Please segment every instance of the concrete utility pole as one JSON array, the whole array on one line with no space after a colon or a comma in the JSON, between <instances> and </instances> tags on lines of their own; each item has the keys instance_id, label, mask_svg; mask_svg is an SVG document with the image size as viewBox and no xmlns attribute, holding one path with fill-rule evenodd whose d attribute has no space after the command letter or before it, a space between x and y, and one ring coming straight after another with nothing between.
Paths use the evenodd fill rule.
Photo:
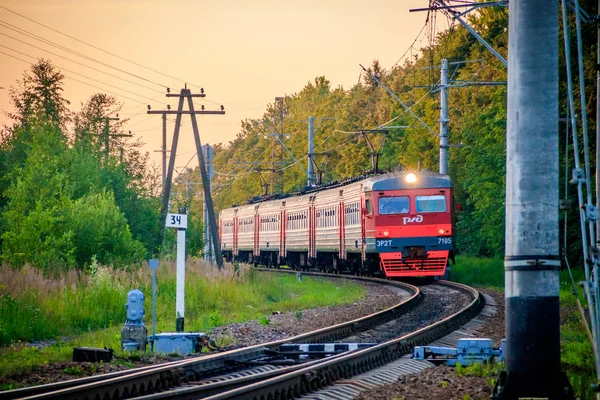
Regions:
<instances>
[{"instance_id":1,"label":"concrete utility pole","mask_svg":"<svg viewBox=\"0 0 600 400\"><path fill-rule=\"evenodd\" d=\"M307 186L311 187L315 186L316 182L316 177L314 171L314 137L314 117L309 115L308 122L308 158L307 171L308 169L307 178L308 178L307 182Z\"/></svg>"},{"instance_id":2,"label":"concrete utility pole","mask_svg":"<svg viewBox=\"0 0 600 400\"><path fill-rule=\"evenodd\" d=\"M493 394L495 399L515 399L528 397L558 399L570 398L568 380L560 369L559 272L560 268L558 218L559 207L558 120L558 0L512 0L509 4L509 41L507 127L505 290L506 318L506 371L501 373Z\"/></svg>"},{"instance_id":3,"label":"concrete utility pole","mask_svg":"<svg viewBox=\"0 0 600 400\"><path fill-rule=\"evenodd\" d=\"M147 114L176 114L176 119L171 152L172 156L169 159L169 164L163 192L163 203L161 213L161 219L163 222L167 214L173 175L174 166L181 123L182 115L190 115L193 129L202 181L208 212L208 217L216 262L220 269L223 264L222 255L218 238L217 226L208 177L204 160L196 117L197 114L202 114L221 115L226 114L222 105L220 111L205 111L203 106L201 111L195 111L193 103L193 97L205 97L203 88L200 94L192 94L189 89L185 88L178 94L167 93L166 97L179 97L179 102L177 111L165 110L159 110L155 111L148 109ZM183 111L184 99L188 100L189 111ZM164 227L161 232L161 238L164 234Z\"/></svg>"},{"instance_id":4,"label":"concrete utility pole","mask_svg":"<svg viewBox=\"0 0 600 400\"><path fill-rule=\"evenodd\" d=\"M442 174L448 174L448 149L449 145L448 140L448 103L447 99L448 77L448 61L444 59L442 60L441 71L440 96L441 109L440 114L440 141L439 148L440 146L439 172Z\"/></svg>"},{"instance_id":5,"label":"concrete utility pole","mask_svg":"<svg viewBox=\"0 0 600 400\"><path fill-rule=\"evenodd\" d=\"M597 94L596 103L596 168L595 172L596 194L596 206L600 208L600 68L597 68L597 87L596 96ZM596 21L597 31L597 65L600 65L600 21ZM600 217L596 222L596 245L600 244ZM600 14L600 0L599 0L597 10L599 16Z\"/></svg>"},{"instance_id":6,"label":"concrete utility pole","mask_svg":"<svg viewBox=\"0 0 600 400\"><path fill-rule=\"evenodd\" d=\"M203 237L204 241L204 261L210 264L214 264L214 258L212 250L213 246L212 245L210 226L208 222L208 209L206 203L206 198L203 201L203 221L204 233ZM208 173L209 183L209 190L212 194L212 179L214 175L214 170L212 162L214 156L214 152L213 148L209 145L203 145L202 148L204 159L206 163L206 168Z\"/></svg>"}]
</instances>

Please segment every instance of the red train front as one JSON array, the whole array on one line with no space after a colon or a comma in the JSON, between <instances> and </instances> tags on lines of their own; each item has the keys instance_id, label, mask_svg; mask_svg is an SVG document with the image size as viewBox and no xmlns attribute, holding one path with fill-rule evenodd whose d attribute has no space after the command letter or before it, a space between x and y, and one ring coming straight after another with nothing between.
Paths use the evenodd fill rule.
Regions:
<instances>
[{"instance_id":1,"label":"red train front","mask_svg":"<svg viewBox=\"0 0 600 400\"><path fill-rule=\"evenodd\" d=\"M449 258L454 256L453 251L454 240L452 187L449 177L440 174L428 173L409 173L394 177L382 176L371 179L365 183L366 211L365 226L367 253L375 253L379 259L380 269L388 277L425 276L444 276L447 272Z\"/></svg>"},{"instance_id":2,"label":"red train front","mask_svg":"<svg viewBox=\"0 0 600 400\"><path fill-rule=\"evenodd\" d=\"M286 265L300 269L312 267L322 270L358 273L381 273L388 277L427 276L443 276L447 273L448 259L453 257L454 222L451 181L448 176L429 172L410 173L393 172L314 191L310 193L223 210L220 215L220 233L222 249L226 258L270 266Z\"/></svg>"}]
</instances>

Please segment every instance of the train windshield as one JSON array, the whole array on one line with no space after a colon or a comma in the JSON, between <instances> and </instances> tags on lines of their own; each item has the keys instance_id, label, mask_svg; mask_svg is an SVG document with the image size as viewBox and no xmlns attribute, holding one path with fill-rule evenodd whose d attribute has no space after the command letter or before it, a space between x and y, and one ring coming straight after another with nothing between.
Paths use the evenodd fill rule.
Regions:
<instances>
[{"instance_id":1,"label":"train windshield","mask_svg":"<svg viewBox=\"0 0 600 400\"><path fill-rule=\"evenodd\" d=\"M404 214L409 213L410 209L410 204L409 197L402 196L404 197L379 197L379 214Z\"/></svg>"},{"instance_id":2,"label":"train windshield","mask_svg":"<svg viewBox=\"0 0 600 400\"><path fill-rule=\"evenodd\" d=\"M446 198L442 195L432 195L430 196L416 196L416 208L418 213L437 212L446 212Z\"/></svg>"}]
</instances>

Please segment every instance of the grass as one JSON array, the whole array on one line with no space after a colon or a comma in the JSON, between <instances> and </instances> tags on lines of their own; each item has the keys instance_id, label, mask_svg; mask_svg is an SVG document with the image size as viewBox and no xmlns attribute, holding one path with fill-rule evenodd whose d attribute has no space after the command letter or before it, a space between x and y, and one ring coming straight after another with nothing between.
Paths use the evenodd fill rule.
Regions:
<instances>
[{"instance_id":1,"label":"grass","mask_svg":"<svg viewBox=\"0 0 600 400\"><path fill-rule=\"evenodd\" d=\"M456 256L456 264L451 266L451 280L471 286L487 287L500 288L504 288L504 264L502 259L479 258L463 256Z\"/></svg>"},{"instance_id":2,"label":"grass","mask_svg":"<svg viewBox=\"0 0 600 400\"><path fill-rule=\"evenodd\" d=\"M569 378L577 396L582 399L591 399L596 398L590 389L590 385L595 382L595 366L592 348L582 324L582 320L576 304L576 298L573 292L571 281L567 270L562 270L560 274L560 304L561 324L560 328L561 334L561 362L562 368L567 374ZM460 256L457 259L457 264L452 266L452 280L476 287L489 287L504 290L504 272L503 259L483 259ZM584 273L582 269L573 270L574 280L576 285L585 279ZM580 288L578 287L578 295L585 308L585 302Z\"/></svg>"},{"instance_id":3,"label":"grass","mask_svg":"<svg viewBox=\"0 0 600 400\"><path fill-rule=\"evenodd\" d=\"M0 376L31 370L40 365L69 360L72 355L72 347L85 346L113 348L116 355L120 355L120 332L125 319L126 294L131 289L139 289L145 294L146 326L151 331L151 288L150 269L146 267L127 271L117 271L106 267L94 266L88 274L70 272L58 278L45 277L33 268L12 269L0 266L0 321L0 368ZM227 266L222 270L192 260L186 264L186 307L185 311L186 331L207 331L214 327L249 320L258 320L265 325L270 322L267 316L277 311L286 312L321 306L331 306L359 301L366 295L363 287L351 282L329 282L306 277L299 283L294 275L258 273L250 268ZM157 305L157 332L175 331L175 263L161 262L158 272ZM27 342L50 341L34 347Z\"/></svg>"}]
</instances>

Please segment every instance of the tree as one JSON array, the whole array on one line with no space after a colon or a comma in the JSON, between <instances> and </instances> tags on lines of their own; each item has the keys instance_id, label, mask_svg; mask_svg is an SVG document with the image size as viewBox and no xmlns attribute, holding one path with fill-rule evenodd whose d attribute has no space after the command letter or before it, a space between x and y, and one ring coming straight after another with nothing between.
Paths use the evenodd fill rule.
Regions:
<instances>
[{"instance_id":1,"label":"tree","mask_svg":"<svg viewBox=\"0 0 600 400\"><path fill-rule=\"evenodd\" d=\"M16 113L8 115L20 126L27 127L37 120L50 123L62 127L69 119L68 101L62 96L64 75L53 66L48 59L39 59L37 63L32 65L30 71L23 74L23 78L17 82L18 86L10 88L11 101L16 109Z\"/></svg>"},{"instance_id":2,"label":"tree","mask_svg":"<svg viewBox=\"0 0 600 400\"><path fill-rule=\"evenodd\" d=\"M380 81L385 74L385 70L381 66L378 60L374 60L371 67L367 68L368 73L363 73L363 80L365 84L368 88L373 89L377 88L379 84L377 82L374 78Z\"/></svg>"},{"instance_id":3,"label":"tree","mask_svg":"<svg viewBox=\"0 0 600 400\"><path fill-rule=\"evenodd\" d=\"M105 183L100 163L89 154L69 147L59 127L48 122L31 125L32 143L27 152L24 167L15 169L11 172L13 183L9 186L6 195L8 201L2 217L2 224L5 228L2 238L2 256L5 261L16 266L28 263L47 270L62 268L84 267L94 257L102 263L119 266L140 261L144 251L143 245L132 237L125 216L115 201L112 193ZM144 204L138 204L139 209L144 210Z\"/></svg>"}]
</instances>

